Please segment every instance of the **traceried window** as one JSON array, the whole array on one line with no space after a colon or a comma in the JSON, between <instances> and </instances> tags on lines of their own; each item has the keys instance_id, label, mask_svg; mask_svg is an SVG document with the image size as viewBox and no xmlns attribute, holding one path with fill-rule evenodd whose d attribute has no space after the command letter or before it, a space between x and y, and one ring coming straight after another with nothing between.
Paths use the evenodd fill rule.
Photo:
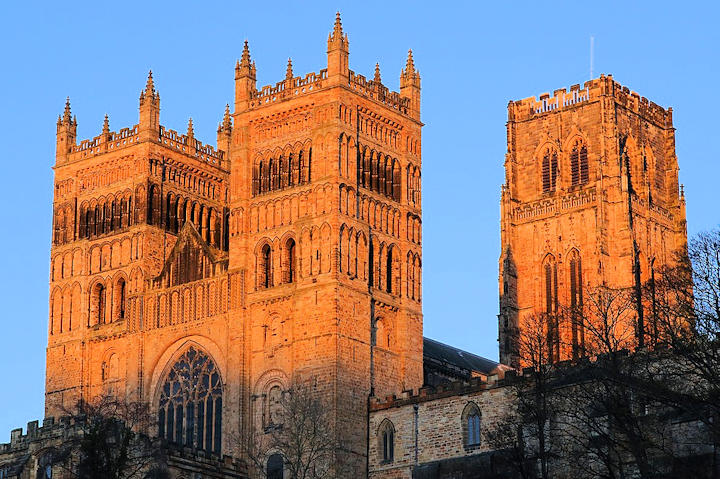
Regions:
<instances>
[{"instance_id":1,"label":"traceried window","mask_svg":"<svg viewBox=\"0 0 720 479\"><path fill-rule=\"evenodd\" d=\"M394 461L394 441L395 429L393 424L386 418L380 425L378 437L378 447L380 455L380 459L382 463L389 463Z\"/></svg>"},{"instance_id":2,"label":"traceried window","mask_svg":"<svg viewBox=\"0 0 720 479\"><path fill-rule=\"evenodd\" d=\"M209 356L194 347L190 347L177 361L168 374L162 387L158 414L159 436L173 443L218 454L221 452L222 423L222 384L219 372L215 364Z\"/></svg>"},{"instance_id":3,"label":"traceried window","mask_svg":"<svg viewBox=\"0 0 720 479\"><path fill-rule=\"evenodd\" d=\"M556 191L556 185L558 173L558 163L557 152L551 148L547 148L543 156L542 163L542 189L543 193L552 192Z\"/></svg>"}]
</instances>

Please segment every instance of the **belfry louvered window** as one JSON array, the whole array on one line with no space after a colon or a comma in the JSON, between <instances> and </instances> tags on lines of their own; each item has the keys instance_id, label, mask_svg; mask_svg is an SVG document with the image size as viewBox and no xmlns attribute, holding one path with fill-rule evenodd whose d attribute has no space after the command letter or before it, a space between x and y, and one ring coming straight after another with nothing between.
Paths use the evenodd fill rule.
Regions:
<instances>
[{"instance_id":1,"label":"belfry louvered window","mask_svg":"<svg viewBox=\"0 0 720 479\"><path fill-rule=\"evenodd\" d=\"M206 354L191 346L176 362L168 374L162 387L158 415L159 436L173 443L218 454L221 452L222 425L222 382L215 364Z\"/></svg>"},{"instance_id":2,"label":"belfry louvered window","mask_svg":"<svg viewBox=\"0 0 720 479\"><path fill-rule=\"evenodd\" d=\"M570 155L571 177L571 182L572 186L576 186L585 184L589 181L587 147L583 144L581 140L577 140L574 145Z\"/></svg>"},{"instance_id":3,"label":"belfry louvered window","mask_svg":"<svg viewBox=\"0 0 720 479\"><path fill-rule=\"evenodd\" d=\"M542 188L544 193L555 191L558 173L558 164L557 153L554 149L548 148L543 155L542 164Z\"/></svg>"}]
</instances>

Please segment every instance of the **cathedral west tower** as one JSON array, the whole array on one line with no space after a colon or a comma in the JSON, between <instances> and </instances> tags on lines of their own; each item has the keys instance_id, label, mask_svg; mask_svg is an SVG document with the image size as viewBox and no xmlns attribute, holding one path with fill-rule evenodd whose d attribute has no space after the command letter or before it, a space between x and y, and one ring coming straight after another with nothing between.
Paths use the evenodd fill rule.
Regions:
<instances>
[{"instance_id":1,"label":"cathedral west tower","mask_svg":"<svg viewBox=\"0 0 720 479\"><path fill-rule=\"evenodd\" d=\"M349 42L338 17L327 41L327 69L297 77L289 60L284 80L258 89L255 68L247 42L235 69L235 98L218 127L217 149L196 140L191 120L184 135L160 124L160 96L151 75L141 94L138 125L112 133L107 120L99 137L78 142L69 104L58 122L49 331L47 358L46 415L50 415L106 392L148 402L158 415L157 433L170 441L217 454L238 452L234 438L263 433L278 420L273 412L281 394L298 382L309 386L326 400L337 437L350 457L364 463L366 452L368 399L422 386L420 77L410 52L400 78L400 92L393 92L383 85L378 64L371 80L349 69Z\"/></svg>"},{"instance_id":2,"label":"cathedral west tower","mask_svg":"<svg viewBox=\"0 0 720 479\"><path fill-rule=\"evenodd\" d=\"M550 360L575 359L583 353L585 334L582 322L574 320L574 311L582 315L584 297L599 285L617 288L637 289L673 259L674 253L686 245L685 200L679 183L672 110L662 108L604 75L597 79L548 94L508 103L507 150L501 204L501 229L499 342L501 363L517 364L519 338L526 333L529 318L544 317ZM634 343L643 344L652 334L652 326L641 313L633 317Z\"/></svg>"}]
</instances>

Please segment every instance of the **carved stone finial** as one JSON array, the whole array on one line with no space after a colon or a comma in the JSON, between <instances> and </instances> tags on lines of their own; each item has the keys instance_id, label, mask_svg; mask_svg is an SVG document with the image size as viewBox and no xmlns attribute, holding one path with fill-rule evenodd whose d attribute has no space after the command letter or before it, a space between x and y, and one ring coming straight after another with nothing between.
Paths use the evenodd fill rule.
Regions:
<instances>
[{"instance_id":1,"label":"carved stone finial","mask_svg":"<svg viewBox=\"0 0 720 479\"><path fill-rule=\"evenodd\" d=\"M193 138L194 136L193 122L191 117L190 117L188 122L187 135L189 138Z\"/></svg>"},{"instance_id":2,"label":"carved stone finial","mask_svg":"<svg viewBox=\"0 0 720 479\"><path fill-rule=\"evenodd\" d=\"M109 118L107 114L105 114L102 131L103 135L105 135L109 134L110 131L109 126Z\"/></svg>"},{"instance_id":3,"label":"carved stone finial","mask_svg":"<svg viewBox=\"0 0 720 479\"><path fill-rule=\"evenodd\" d=\"M71 111L70 100L69 95L66 99L66 102L63 115L63 122L68 122L68 124L71 120Z\"/></svg>"},{"instance_id":4,"label":"carved stone finial","mask_svg":"<svg viewBox=\"0 0 720 479\"><path fill-rule=\"evenodd\" d=\"M407 56L406 66L405 70L407 74L411 74L415 73L414 59L413 58L412 52L411 48L408 52L408 58Z\"/></svg>"},{"instance_id":5,"label":"carved stone finial","mask_svg":"<svg viewBox=\"0 0 720 479\"><path fill-rule=\"evenodd\" d=\"M343 35L342 29L341 16L339 11L337 12L336 13L336 17L334 25L333 34L334 39L338 39L342 38L342 33Z\"/></svg>"},{"instance_id":6,"label":"carved stone finial","mask_svg":"<svg viewBox=\"0 0 720 479\"><path fill-rule=\"evenodd\" d=\"M294 77L293 72L292 62L291 58L288 58L288 61L286 71L286 80L290 80Z\"/></svg>"},{"instance_id":7,"label":"carved stone finial","mask_svg":"<svg viewBox=\"0 0 720 479\"><path fill-rule=\"evenodd\" d=\"M374 78L374 82L379 83L381 83L381 77L379 63L376 63L375 67Z\"/></svg>"},{"instance_id":8,"label":"carved stone finial","mask_svg":"<svg viewBox=\"0 0 720 479\"><path fill-rule=\"evenodd\" d=\"M232 126L232 122L230 114L229 105L230 104L226 104L226 106L223 118L222 126L224 130L228 131L230 130Z\"/></svg>"},{"instance_id":9,"label":"carved stone finial","mask_svg":"<svg viewBox=\"0 0 720 479\"><path fill-rule=\"evenodd\" d=\"M155 91L153 78L152 74L152 70L149 70L148 78L147 79L145 91L146 95L149 95L154 93Z\"/></svg>"},{"instance_id":10,"label":"carved stone finial","mask_svg":"<svg viewBox=\"0 0 720 479\"><path fill-rule=\"evenodd\" d=\"M242 54L240 64L239 63L240 68L245 68L249 69L251 60L249 49L248 41L246 40L245 40Z\"/></svg>"}]
</instances>

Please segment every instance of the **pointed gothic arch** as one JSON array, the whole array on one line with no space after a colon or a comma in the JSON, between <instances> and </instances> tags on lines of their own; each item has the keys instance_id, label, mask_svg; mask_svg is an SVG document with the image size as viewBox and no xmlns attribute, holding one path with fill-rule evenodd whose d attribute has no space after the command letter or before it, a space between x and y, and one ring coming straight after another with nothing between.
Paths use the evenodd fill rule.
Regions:
<instances>
[{"instance_id":1,"label":"pointed gothic arch","mask_svg":"<svg viewBox=\"0 0 720 479\"><path fill-rule=\"evenodd\" d=\"M216 454L220 454L222 450L223 383L220 371L212 357L198 345L189 344L180 355L173 359L169 368L164 375L158 391L158 436L170 442L183 446Z\"/></svg>"},{"instance_id":2,"label":"pointed gothic arch","mask_svg":"<svg viewBox=\"0 0 720 479\"><path fill-rule=\"evenodd\" d=\"M463 436L463 443L466 448L470 448L480 446L481 442L481 420L482 416L479 408L476 403L471 401L464 407L461 417L461 424Z\"/></svg>"}]
</instances>

